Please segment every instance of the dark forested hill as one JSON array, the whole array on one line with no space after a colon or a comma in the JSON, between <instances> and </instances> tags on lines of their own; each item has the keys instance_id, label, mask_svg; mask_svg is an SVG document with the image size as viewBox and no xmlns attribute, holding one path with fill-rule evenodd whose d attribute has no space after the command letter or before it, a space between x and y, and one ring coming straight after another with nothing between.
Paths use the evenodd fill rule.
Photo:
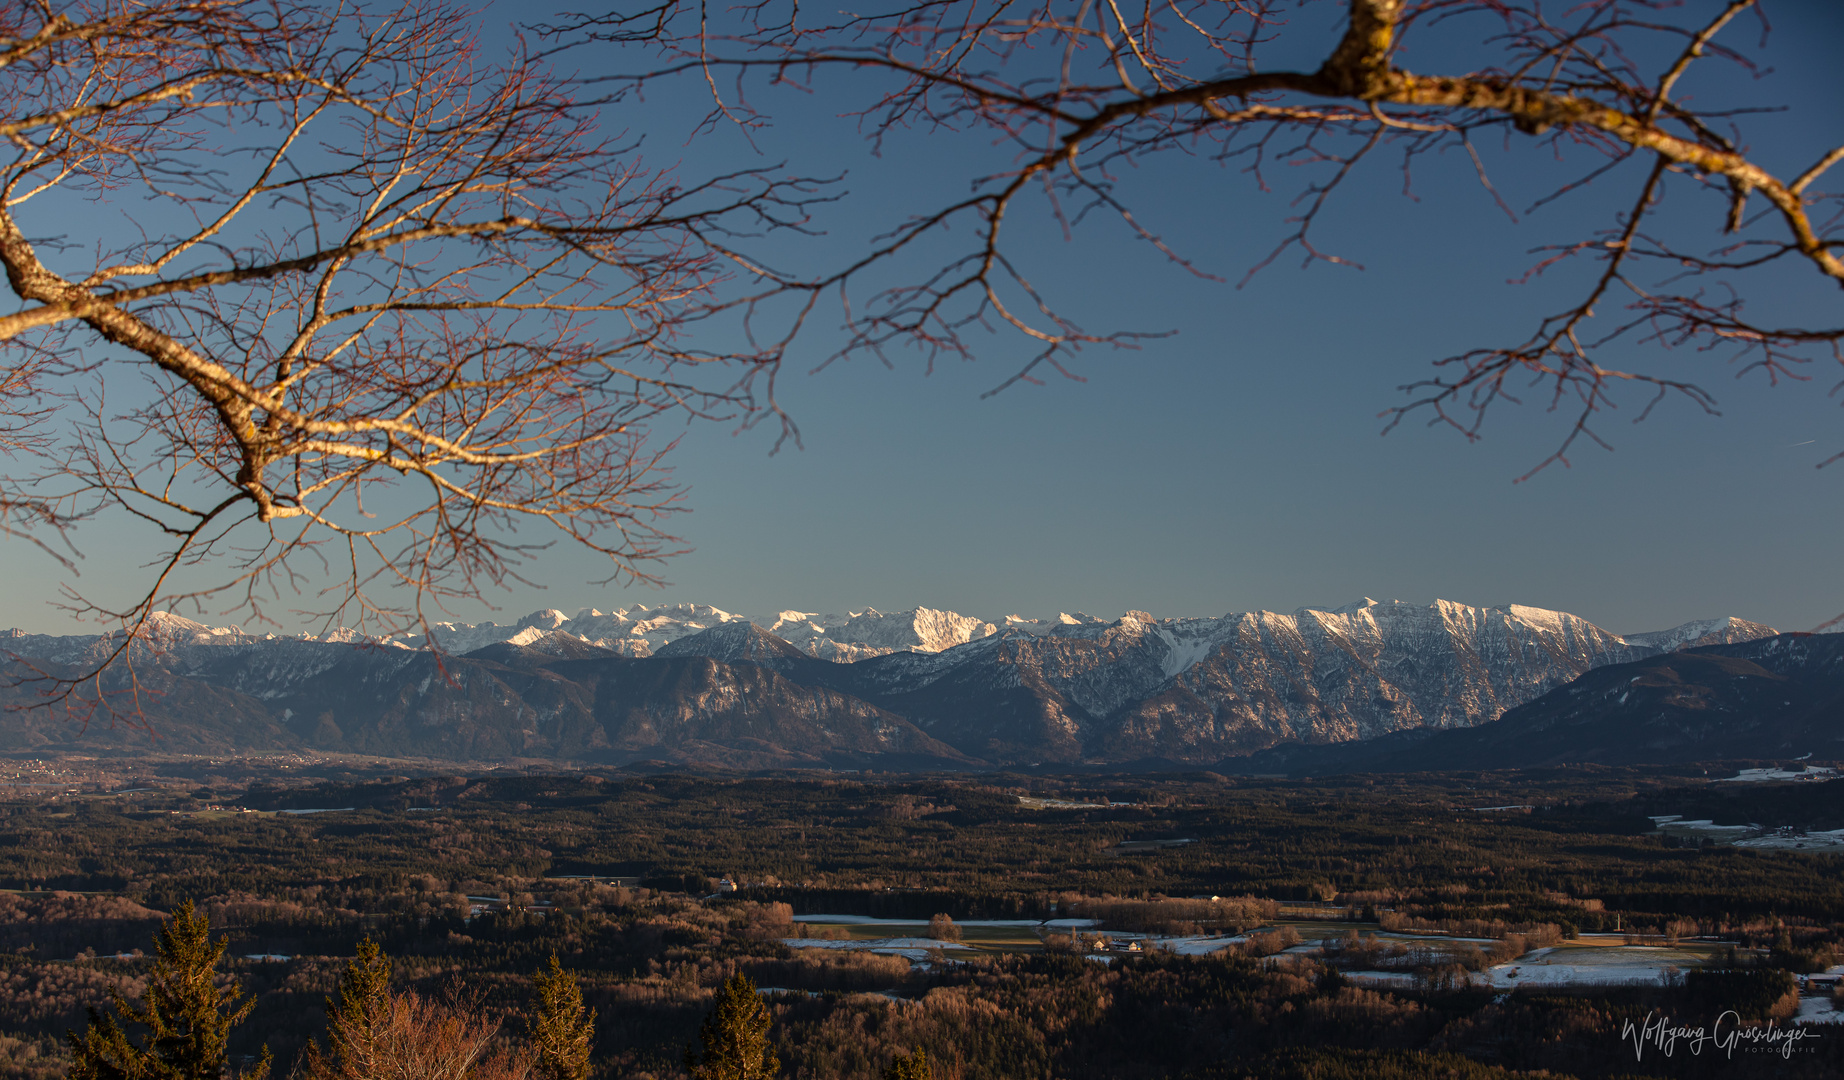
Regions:
<instances>
[{"instance_id":1,"label":"dark forested hill","mask_svg":"<svg viewBox=\"0 0 1844 1080\"><path fill-rule=\"evenodd\" d=\"M45 699L46 678L77 671L57 664L11 665L10 684L0 691L0 751L157 749L181 754L314 750L466 761L537 759L613 764L652 759L684 764L742 768L859 767L874 761L891 768L959 767L971 759L900 717L836 690L798 685L759 665L692 656L631 659L570 649L563 657L515 645L495 645L464 657L332 643L296 642L283 649L211 650L206 663L188 666L171 656L105 674L100 691L84 687L71 704Z\"/></svg>"},{"instance_id":2,"label":"dark forested hill","mask_svg":"<svg viewBox=\"0 0 1844 1080\"><path fill-rule=\"evenodd\" d=\"M1788 634L1752 642L1709 646L1598 668L1478 728L1457 731L1400 733L1359 745L1315 746L1293 743L1224 765L1237 771L1321 774L1337 772L1496 769L1580 763L1609 765L1666 764L1721 759L1844 758L1844 635Z\"/></svg>"}]
</instances>

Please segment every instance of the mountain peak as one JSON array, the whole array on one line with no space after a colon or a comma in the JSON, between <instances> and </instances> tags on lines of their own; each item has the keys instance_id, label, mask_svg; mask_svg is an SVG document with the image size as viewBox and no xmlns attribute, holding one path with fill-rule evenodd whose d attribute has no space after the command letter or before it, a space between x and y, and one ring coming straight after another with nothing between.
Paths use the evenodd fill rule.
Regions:
<instances>
[{"instance_id":1,"label":"mountain peak","mask_svg":"<svg viewBox=\"0 0 1844 1080\"><path fill-rule=\"evenodd\" d=\"M545 630L556 630L566 623L573 620L558 609L553 608L534 612L520 619L515 625L522 627L541 628Z\"/></svg>"},{"instance_id":2,"label":"mountain peak","mask_svg":"<svg viewBox=\"0 0 1844 1080\"><path fill-rule=\"evenodd\" d=\"M703 656L719 660L760 662L791 658L805 658L806 654L794 645L747 620L722 623L691 635L678 638L660 647L653 655L662 658L681 656Z\"/></svg>"},{"instance_id":3,"label":"mountain peak","mask_svg":"<svg viewBox=\"0 0 1844 1080\"><path fill-rule=\"evenodd\" d=\"M969 641L990 636L998 632L998 627L979 619L937 609L918 607L905 611L886 614L871 608L855 615L829 635L837 642L881 648L890 651L938 652Z\"/></svg>"},{"instance_id":4,"label":"mountain peak","mask_svg":"<svg viewBox=\"0 0 1844 1080\"><path fill-rule=\"evenodd\" d=\"M1667 652L1718 644L1729 644L1749 641L1776 635L1778 631L1764 625L1731 616L1713 619L1694 620L1666 630L1624 635L1624 640L1630 645Z\"/></svg>"}]
</instances>

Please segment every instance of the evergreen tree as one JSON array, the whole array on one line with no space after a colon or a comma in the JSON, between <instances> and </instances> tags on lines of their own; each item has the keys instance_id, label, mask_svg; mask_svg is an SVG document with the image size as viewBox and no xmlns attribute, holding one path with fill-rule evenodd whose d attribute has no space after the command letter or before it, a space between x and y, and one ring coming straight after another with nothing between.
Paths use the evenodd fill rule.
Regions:
<instances>
[{"instance_id":1,"label":"evergreen tree","mask_svg":"<svg viewBox=\"0 0 1844 1080\"><path fill-rule=\"evenodd\" d=\"M116 987L109 992L115 1015L104 1016L95 1008L89 1008L90 1023L83 1035L67 1033L73 1059L69 1080L222 1080L227 1068L229 1031L248 1017L255 999L238 1004L243 992L235 983L220 988L215 981L216 968L228 947L228 938L210 941L208 921L188 900L181 903L156 936L156 957L148 975L147 989L139 1005L129 1002ZM272 1058L265 1044L256 1067L240 1074L243 1080L265 1080ZM124 1023L146 1029L138 1044Z\"/></svg>"},{"instance_id":2,"label":"evergreen tree","mask_svg":"<svg viewBox=\"0 0 1844 1080\"><path fill-rule=\"evenodd\" d=\"M752 979L740 972L727 979L717 993L715 1005L702 1026L700 1034L704 1049L701 1061L689 1046L686 1051L685 1063L694 1080L767 1080L778 1075L779 1062L768 1036L772 1018Z\"/></svg>"},{"instance_id":3,"label":"evergreen tree","mask_svg":"<svg viewBox=\"0 0 1844 1080\"><path fill-rule=\"evenodd\" d=\"M547 969L541 969L532 976L538 1012L531 1039L538 1056L538 1074L545 1080L587 1080L596 1012L585 1008L576 975L561 968L557 955L552 952Z\"/></svg>"},{"instance_id":4,"label":"evergreen tree","mask_svg":"<svg viewBox=\"0 0 1844 1080\"><path fill-rule=\"evenodd\" d=\"M908 1057L895 1057L883 1073L883 1080L931 1080L932 1075L929 1061L924 1049L918 1048Z\"/></svg>"},{"instance_id":5,"label":"evergreen tree","mask_svg":"<svg viewBox=\"0 0 1844 1080\"><path fill-rule=\"evenodd\" d=\"M389 989L392 965L379 946L368 938L359 944L355 958L344 970L336 999L324 999L328 1020L328 1042L335 1064L327 1062L316 1041L308 1044L304 1066L308 1077L369 1077L381 1075L383 1060L394 1049L386 1044L392 1027L394 1002Z\"/></svg>"}]
</instances>

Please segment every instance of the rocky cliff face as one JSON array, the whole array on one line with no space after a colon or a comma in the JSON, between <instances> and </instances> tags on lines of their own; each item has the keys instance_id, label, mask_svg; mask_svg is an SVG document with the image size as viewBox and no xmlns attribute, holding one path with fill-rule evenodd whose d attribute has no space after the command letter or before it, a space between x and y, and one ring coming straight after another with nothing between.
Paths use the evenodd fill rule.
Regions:
<instances>
[{"instance_id":1,"label":"rocky cliff face","mask_svg":"<svg viewBox=\"0 0 1844 1080\"><path fill-rule=\"evenodd\" d=\"M1474 728L1593 669L1661 654L1684 644L1753 640L1774 631L1739 619L1710 620L1623 639L1573 615L1526 607L1482 608L1446 602L1422 605L1367 600L1342 609L1230 614L1216 619L1157 620L1140 611L1109 622L1082 615L995 624L931 609L837 617L789 611L757 622L703 604L580 614L540 611L514 624L437 628L431 635L452 654L445 660L402 639L357 645L321 640L258 638L169 617L135 663L170 683L174 698L251 711L251 739L292 738L305 747L476 760L496 757L659 758L720 764L824 761L828 752L984 763L1167 761L1200 765L1286 743L1332 744L1408 731ZM80 665L106 654L110 640L15 634L0 645L30 666ZM45 745L44 724L8 735L0 720L0 746ZM211 738L235 740L236 723L220 718ZM452 656L455 646L478 643L466 657ZM22 683L7 692L16 701L31 690Z\"/></svg>"},{"instance_id":2,"label":"rocky cliff face","mask_svg":"<svg viewBox=\"0 0 1844 1080\"><path fill-rule=\"evenodd\" d=\"M836 687L909 718L928 733L973 756L992 761L1120 762L1152 758L1199 764L1293 740L1320 744L1366 739L1405 729L1472 727L1603 665L1657 654L1658 646L1633 644L1574 615L1524 607L1480 608L1446 602L1424 605L1368 601L1333 611L1261 612L1207 619L1159 621L1137 611L1111 624L1077 617L1003 632L934 654L901 653L830 668L771 661L792 678ZM1661 635L1667 640L1700 641L1713 632L1767 636L1772 630L1736 620L1715 620ZM678 641L680 652L721 645L714 632Z\"/></svg>"},{"instance_id":3,"label":"rocky cliff face","mask_svg":"<svg viewBox=\"0 0 1844 1080\"><path fill-rule=\"evenodd\" d=\"M1193 648L1205 656L1179 671L1168 685L1122 711L1105 739L1108 753L1193 759L1212 753L1246 753L1288 739L1317 743L1367 739L1403 729L1469 727L1495 719L1507 708L1523 703L1594 668L1650 654L1650 648L1631 645L1576 616L1530 608L1487 609L1442 602L1429 606L1368 602L1335 611L1302 610L1290 616L1256 612L1210 628Z\"/></svg>"}]
</instances>

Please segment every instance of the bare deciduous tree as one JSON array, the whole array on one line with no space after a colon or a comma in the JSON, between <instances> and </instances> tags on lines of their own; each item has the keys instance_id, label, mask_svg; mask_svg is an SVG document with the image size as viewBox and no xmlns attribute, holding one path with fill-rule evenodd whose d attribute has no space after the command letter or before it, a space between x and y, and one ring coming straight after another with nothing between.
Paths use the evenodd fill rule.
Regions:
<instances>
[{"instance_id":1,"label":"bare deciduous tree","mask_svg":"<svg viewBox=\"0 0 1844 1080\"><path fill-rule=\"evenodd\" d=\"M1533 274L1592 260L1580 297L1520 341L1449 356L1391 418L1424 414L1474 436L1492 406L1534 384L1574 414L1559 461L1626 383L1712 405L1692 379L1602 362L1616 338L1735 348L1776 379L1840 349L1844 328L1766 324L1744 305L1751 279L1792 263L1844 286L1837 196L1822 188L1844 149L1811 146L1797 175L1776 175L1745 149L1745 116L1676 95L1687 70L1712 61L1753 66L1736 46L1761 4L1589 0L1563 8L1510 0L1310 0L1341 18L1314 66L1269 62L1297 34L1288 0L1171 0L1130 9L1112 0L899 0L885 11L830 17L768 0L726 14L670 0L542 26L544 51L488 48L470 14L439 0L379 9L275 0L24 0L0 11L0 259L18 304L0 315L0 450L11 456L0 525L46 545L100 509L135 518L163 540L145 593L120 602L70 592L73 611L124 624L123 649L153 610L186 601L264 620L276 598L308 591L313 615L373 631L426 622L443 604L513 580L545 530L608 556L613 573L639 576L675 546L658 519L674 507L649 421L774 413L770 379L819 306L965 223L963 255L844 308L847 355L915 343L932 354L972 356L971 328L998 322L1036 342L1036 355L1006 381L1031 380L1085 346L1133 344L1134 335L1086 331L1035 291L1007 254L1003 224L1034 190L1067 220L1111 211L1186 267L1121 201L1113 170L1176 148L1263 172L1277 162L1317 169L1272 255L1338 262L1314 237L1321 210L1367 157L1394 150L1405 166L1445 146L1471 153L1483 135L1583 162L1575 188L1631 180L1630 197L1602 232L1543 254ZM546 64L596 41L617 43L623 92L678 74L701 78L714 98L709 123L763 123L743 89L836 69L866 80L858 111L874 138L904 127L997 136L1016 150L1013 166L895 228L861 257L826 275L785 273L742 247L761 231L803 226L814 185L755 170L683 186L643 164L581 97L580 83ZM1702 237L1656 212L1667 185L1686 185L1711 202ZM725 354L686 336L692 324L728 313L748 317L746 344ZM1404 44L1439 29L1452 71L1423 73L1405 63Z\"/></svg>"},{"instance_id":2,"label":"bare deciduous tree","mask_svg":"<svg viewBox=\"0 0 1844 1080\"><path fill-rule=\"evenodd\" d=\"M381 949L367 938L342 976L337 998L326 998L328 1048L310 1040L293 1074L308 1080L394 1080L401 1077L422 1080L529 1080L535 1073L533 1053L502 1038L501 1025L472 1000L443 1000L410 990L394 993L390 988L392 965Z\"/></svg>"},{"instance_id":3,"label":"bare deciduous tree","mask_svg":"<svg viewBox=\"0 0 1844 1080\"><path fill-rule=\"evenodd\" d=\"M5 527L45 543L100 511L143 522L152 538L148 589L124 601L68 591L72 612L119 623L118 654L158 608L187 603L264 620L280 596L330 625L383 631L427 621L448 602L514 579L529 552L556 536L606 555L612 576L642 579L677 544L660 526L675 497L646 430L659 417L747 416L758 363L695 351L682 337L727 265L709 242L798 222L812 188L753 169L684 186L648 166L572 96L569 82L515 39L491 46L465 6L434 0L383 8L261 0L21 0L0 12L0 261L17 304L0 314L0 446L13 460L4 484Z\"/></svg>"},{"instance_id":4,"label":"bare deciduous tree","mask_svg":"<svg viewBox=\"0 0 1844 1080\"><path fill-rule=\"evenodd\" d=\"M546 28L560 39L654 37L666 59L606 78L625 92L677 74L702 77L714 102L706 124L763 125L763 84L813 87L816 72L836 72L823 88L831 100L855 87L861 96L846 105L878 144L901 128L998 142L1016 151L1012 167L976 181L973 192L899 223L862 259L817 279L761 271L761 291L736 302L747 307L798 295L804 322L815 299L963 224L975 238L958 259L847 309L850 336L842 355L918 343L927 353L971 356L968 329L1000 322L1037 342L1036 355L1008 383L1061 363L1082 346L1132 343L1133 336L1087 332L1037 293L1008 256L1002 228L1025 196L1041 190L1062 222L1111 212L1186 268L1190 262L1133 218L1114 181L1119 170L1174 150L1244 166L1266 184L1275 164L1306 167L1309 174L1277 246L1250 274L1283 255L1343 263L1314 237L1321 211L1365 159L1394 150L1406 172L1419 156L1448 147L1469 153L1489 194L1497 198L1475 146L1487 135L1583 166L1558 193L1630 180L1630 194L1602 231L1542 254L1533 276L1572 261L1596 261L1577 300L1513 344L1484 346L1440 361L1434 376L1409 386L1410 402L1386 413L1391 425L1419 412L1474 437L1491 407L1533 385L1574 417L1559 449L1536 468L1562 460L1624 383L1712 407L1713 398L1687 377L1617 368L1603 362L1608 342L1631 337L1669 345L1732 346L1772 379L1792 375L1822 355L1843 361L1844 326L1785 326L1759 321L1744 306L1749 285L1770 269L1795 263L1844 287L1838 194L1821 188L1844 147L1808 146L1797 175L1776 175L1751 155L1742 129L1751 110L1688 102L1674 93L1692 66L1717 61L1759 71L1734 43L1768 27L1757 0L1681 4L1667 0L1594 0L1554 5L1514 0L1164 0L1128 6L1113 0L897 0L886 8L842 13L762 0L726 17L708 7L677 4ZM1688 184L1708 200L1701 234L1656 212L1667 184ZM1316 28L1300 9L1336 7L1341 20L1312 67L1289 66ZM1429 55L1460 60L1453 71L1417 72L1404 63L1405 43L1437 35Z\"/></svg>"}]
</instances>

